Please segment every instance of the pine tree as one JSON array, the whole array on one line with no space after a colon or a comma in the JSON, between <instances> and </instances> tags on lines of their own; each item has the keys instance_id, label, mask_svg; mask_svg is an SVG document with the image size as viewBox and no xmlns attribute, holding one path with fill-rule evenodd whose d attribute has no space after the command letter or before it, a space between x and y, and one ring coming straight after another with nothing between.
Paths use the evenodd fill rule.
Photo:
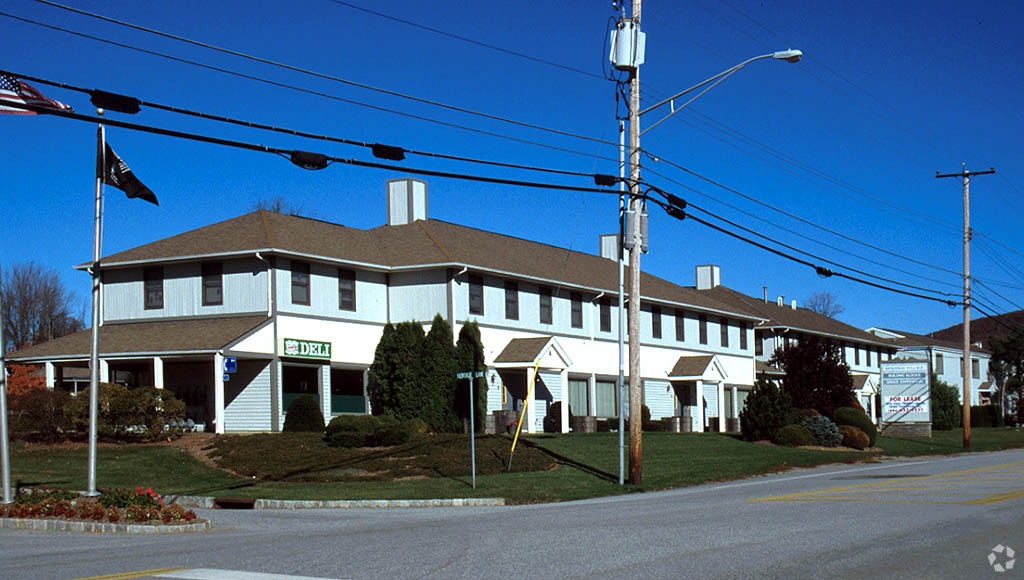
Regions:
<instances>
[{"instance_id":1,"label":"pine tree","mask_svg":"<svg viewBox=\"0 0 1024 580\"><path fill-rule=\"evenodd\" d=\"M769 362L786 372L782 385L790 397L794 407L813 410L830 417L836 408L849 406L856 401L853 392L853 382L848 366L842 359L838 346L828 344L816 338L808 338L797 344L778 349Z\"/></svg>"},{"instance_id":2,"label":"pine tree","mask_svg":"<svg viewBox=\"0 0 1024 580\"><path fill-rule=\"evenodd\" d=\"M391 415L402 420L418 416L409 409L415 409L419 395L419 370L421 363L424 333L420 324L406 322L396 325L386 324L380 340L376 348L374 361L371 366L371 385L370 392L373 415Z\"/></svg>"},{"instance_id":3,"label":"pine tree","mask_svg":"<svg viewBox=\"0 0 1024 580\"><path fill-rule=\"evenodd\" d=\"M455 375L457 370L452 328L441 315L437 314L434 319L430 330L423 341L420 370L420 387L417 400L420 409L419 415L435 432L452 432L458 429L459 422L454 410L454 403L456 379Z\"/></svg>"},{"instance_id":4,"label":"pine tree","mask_svg":"<svg viewBox=\"0 0 1024 580\"><path fill-rule=\"evenodd\" d=\"M484 351L478 326L476 321L466 323L461 329L456 347L458 362L458 370L464 372L485 370L484 357ZM474 379L475 412L475 431L482 431L486 423L487 399L487 382L485 377ZM458 382L458 386L456 390L455 409L460 419L469 419L469 381L463 380Z\"/></svg>"}]
</instances>

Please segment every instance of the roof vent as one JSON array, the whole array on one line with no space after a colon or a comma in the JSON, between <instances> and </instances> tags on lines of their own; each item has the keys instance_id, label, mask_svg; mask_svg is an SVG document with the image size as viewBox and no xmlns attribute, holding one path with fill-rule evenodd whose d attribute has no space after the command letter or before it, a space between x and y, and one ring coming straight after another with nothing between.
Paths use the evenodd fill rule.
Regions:
<instances>
[{"instance_id":1,"label":"roof vent","mask_svg":"<svg viewBox=\"0 0 1024 580\"><path fill-rule=\"evenodd\" d=\"M784 296L779 296L777 300L777 305L781 307L784 306L785 302Z\"/></svg>"},{"instance_id":2,"label":"roof vent","mask_svg":"<svg viewBox=\"0 0 1024 580\"><path fill-rule=\"evenodd\" d=\"M791 307L793 310L797 310L797 302L796 300L792 300L791 305Z\"/></svg>"},{"instance_id":3,"label":"roof vent","mask_svg":"<svg viewBox=\"0 0 1024 580\"><path fill-rule=\"evenodd\" d=\"M714 288L721 284L720 275L720 267L716 265L698 265L696 268L696 286L698 290L706 290Z\"/></svg>"},{"instance_id":4,"label":"roof vent","mask_svg":"<svg viewBox=\"0 0 1024 580\"><path fill-rule=\"evenodd\" d=\"M427 185L424 181L408 178L401 179L390 180L386 181L387 199L387 207L388 225L405 225L417 220L427 220Z\"/></svg>"}]
</instances>

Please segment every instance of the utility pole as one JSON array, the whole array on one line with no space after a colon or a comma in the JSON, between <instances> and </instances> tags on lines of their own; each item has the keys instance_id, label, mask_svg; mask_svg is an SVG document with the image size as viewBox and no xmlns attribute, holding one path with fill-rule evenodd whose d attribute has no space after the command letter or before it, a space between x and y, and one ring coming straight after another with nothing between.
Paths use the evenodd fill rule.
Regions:
<instances>
[{"instance_id":1,"label":"utility pole","mask_svg":"<svg viewBox=\"0 0 1024 580\"><path fill-rule=\"evenodd\" d=\"M969 197L969 185L971 176L996 173L993 167L986 171L972 172L966 170L965 166L962 162L962 169L961 173L945 174L936 173L936 178L943 178L956 177L961 179L963 187L963 360L962 366L963 394L963 449L970 449L970 422L972 361L970 355L970 306L971 302L970 283L970 256L969 252L971 235L970 226Z\"/></svg>"},{"instance_id":2,"label":"utility pole","mask_svg":"<svg viewBox=\"0 0 1024 580\"><path fill-rule=\"evenodd\" d=\"M635 66L631 72L629 106L630 192L630 206L633 222L629 262L630 266L628 321L629 363L629 482L636 486L642 483L642 411L639 321L641 308L640 289L641 263L641 215L643 210L639 187L640 171L640 138L639 115L640 93L639 66ZM639 37L641 20L642 0L633 0L631 19L634 34Z\"/></svg>"}]
</instances>

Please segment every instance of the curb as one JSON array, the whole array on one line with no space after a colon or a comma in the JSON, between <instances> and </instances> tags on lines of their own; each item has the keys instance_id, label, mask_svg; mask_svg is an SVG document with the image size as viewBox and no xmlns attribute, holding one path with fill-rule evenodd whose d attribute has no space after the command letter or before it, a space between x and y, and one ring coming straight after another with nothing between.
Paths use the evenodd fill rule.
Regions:
<instances>
[{"instance_id":1,"label":"curb","mask_svg":"<svg viewBox=\"0 0 1024 580\"><path fill-rule=\"evenodd\" d=\"M442 507L494 507L506 505L504 498L453 498L445 499L370 500L290 500L256 499L252 509L344 509L367 508L419 508ZM174 496L163 496L166 503L175 503L184 506L210 509L214 508L215 498L203 496Z\"/></svg>"},{"instance_id":2,"label":"curb","mask_svg":"<svg viewBox=\"0 0 1024 580\"><path fill-rule=\"evenodd\" d=\"M56 520L44 519L10 518L0 518L0 529L22 529L55 532L123 533L132 534L169 534L186 533L206 531L212 529L212 522L208 521L199 523L168 525L106 523L98 522Z\"/></svg>"}]
</instances>

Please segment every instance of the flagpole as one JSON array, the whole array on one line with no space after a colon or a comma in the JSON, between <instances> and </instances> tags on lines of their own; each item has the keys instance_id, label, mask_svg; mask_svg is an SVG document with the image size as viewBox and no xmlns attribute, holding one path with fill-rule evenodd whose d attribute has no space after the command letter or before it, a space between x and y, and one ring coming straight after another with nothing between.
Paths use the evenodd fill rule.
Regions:
<instances>
[{"instance_id":1,"label":"flagpole","mask_svg":"<svg viewBox=\"0 0 1024 580\"><path fill-rule=\"evenodd\" d=\"M105 159L105 127L101 122L97 127L97 168L95 188L93 253L91 272L92 276L92 290L90 370L89 442L88 486L85 495L90 496L99 495L96 485L97 439L99 372L99 353L98 349L100 317L100 273L99 264L101 252L102 226L102 196L103 172L106 166ZM97 109L97 115L103 115L103 109Z\"/></svg>"},{"instance_id":2,"label":"flagpole","mask_svg":"<svg viewBox=\"0 0 1024 580\"><path fill-rule=\"evenodd\" d=\"M5 358L6 344L3 329L3 295L2 272L0 272L0 453L2 464L2 491L3 495L0 504L12 503L10 458L8 424L6 367Z\"/></svg>"}]
</instances>

